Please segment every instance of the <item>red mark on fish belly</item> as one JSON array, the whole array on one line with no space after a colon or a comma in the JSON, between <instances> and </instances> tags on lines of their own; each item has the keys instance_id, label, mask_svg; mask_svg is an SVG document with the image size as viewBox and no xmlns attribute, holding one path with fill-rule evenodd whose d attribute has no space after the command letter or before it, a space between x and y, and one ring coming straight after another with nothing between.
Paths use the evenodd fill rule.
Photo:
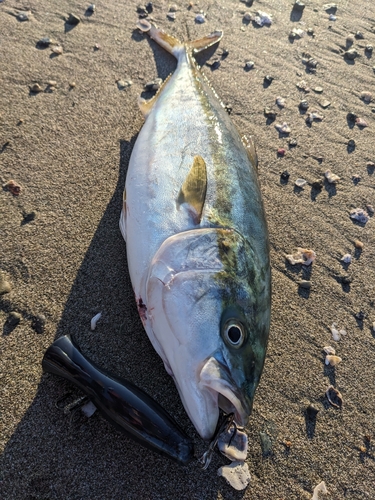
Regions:
<instances>
[{"instance_id":1,"label":"red mark on fish belly","mask_svg":"<svg viewBox=\"0 0 375 500\"><path fill-rule=\"evenodd\" d=\"M143 324L144 324L147 319L146 310L147 312L147 307L143 302L142 298L139 298L137 302L138 312Z\"/></svg>"}]
</instances>

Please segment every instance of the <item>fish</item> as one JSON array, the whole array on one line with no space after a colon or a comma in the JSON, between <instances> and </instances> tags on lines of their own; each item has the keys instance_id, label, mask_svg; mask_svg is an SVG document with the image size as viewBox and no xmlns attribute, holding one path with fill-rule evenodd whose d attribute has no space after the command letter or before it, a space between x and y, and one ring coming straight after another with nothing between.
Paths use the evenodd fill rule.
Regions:
<instances>
[{"instance_id":1,"label":"fish","mask_svg":"<svg viewBox=\"0 0 375 500\"><path fill-rule=\"evenodd\" d=\"M138 28L177 59L177 68L163 83L156 95L148 101L140 99L140 107L145 119L134 146L127 171L120 222L120 230L126 242L128 268L141 321L154 348L161 358L168 373L173 379L185 410L200 436L206 441L213 437L221 411L234 416L234 424L245 427L251 413L255 392L263 370L270 328L271 282L268 230L257 172L258 164L256 149L251 138L241 137L220 100L195 60L195 54L219 42L224 33L216 31L198 40L184 43L145 20L140 20Z\"/></svg>"}]
</instances>

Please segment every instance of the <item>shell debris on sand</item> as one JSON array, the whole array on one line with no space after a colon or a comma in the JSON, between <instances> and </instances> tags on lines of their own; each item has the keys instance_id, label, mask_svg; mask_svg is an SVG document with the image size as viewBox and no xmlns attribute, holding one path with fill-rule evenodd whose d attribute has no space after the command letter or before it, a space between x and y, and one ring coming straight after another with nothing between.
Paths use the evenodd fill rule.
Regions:
<instances>
[{"instance_id":1,"label":"shell debris on sand","mask_svg":"<svg viewBox=\"0 0 375 500\"><path fill-rule=\"evenodd\" d=\"M335 349L331 346L325 346L323 349L324 352L328 355L335 355L336 353Z\"/></svg>"},{"instance_id":2,"label":"shell debris on sand","mask_svg":"<svg viewBox=\"0 0 375 500\"><path fill-rule=\"evenodd\" d=\"M364 224L365 224L368 222L369 218L369 214L364 210L360 208L356 208L356 209L351 210L350 214L350 218L356 220L361 223Z\"/></svg>"},{"instance_id":3,"label":"shell debris on sand","mask_svg":"<svg viewBox=\"0 0 375 500\"><path fill-rule=\"evenodd\" d=\"M351 254L348 253L344 255L341 259L342 262L343 260L343 262L348 264L351 263L352 259L352 258Z\"/></svg>"},{"instance_id":4,"label":"shell debris on sand","mask_svg":"<svg viewBox=\"0 0 375 500\"><path fill-rule=\"evenodd\" d=\"M95 330L97 323L100 319L102 315L102 313L100 312L94 316L91 320L91 324L90 324L92 332L94 330Z\"/></svg>"},{"instance_id":5,"label":"shell debris on sand","mask_svg":"<svg viewBox=\"0 0 375 500\"><path fill-rule=\"evenodd\" d=\"M276 124L275 127L280 133L285 134L289 134L291 131L291 129L285 121L284 123L280 124Z\"/></svg>"},{"instance_id":6,"label":"shell debris on sand","mask_svg":"<svg viewBox=\"0 0 375 500\"><path fill-rule=\"evenodd\" d=\"M333 184L337 183L340 179L340 177L332 172L331 170L327 170L325 173L325 178L327 179L328 183Z\"/></svg>"},{"instance_id":7,"label":"shell debris on sand","mask_svg":"<svg viewBox=\"0 0 375 500\"><path fill-rule=\"evenodd\" d=\"M328 491L327 489L324 481L323 481L317 485L314 489L312 498L310 499L313 500L319 500L320 498L320 494L324 494L324 495L328 493Z\"/></svg>"},{"instance_id":8,"label":"shell debris on sand","mask_svg":"<svg viewBox=\"0 0 375 500\"><path fill-rule=\"evenodd\" d=\"M266 25L270 26L272 23L272 15L262 11L258 11L257 14L254 19L254 22L260 26L264 26Z\"/></svg>"},{"instance_id":9,"label":"shell debris on sand","mask_svg":"<svg viewBox=\"0 0 375 500\"><path fill-rule=\"evenodd\" d=\"M19 196L19 195L21 192L22 187L12 179L8 181L3 185L3 188L7 190L13 194L15 196Z\"/></svg>"},{"instance_id":10,"label":"shell debris on sand","mask_svg":"<svg viewBox=\"0 0 375 500\"><path fill-rule=\"evenodd\" d=\"M340 357L335 355L331 355L327 354L325 358L325 365L329 366L327 365L335 366L342 361L342 357L341 359Z\"/></svg>"},{"instance_id":11,"label":"shell debris on sand","mask_svg":"<svg viewBox=\"0 0 375 500\"><path fill-rule=\"evenodd\" d=\"M305 179L299 178L295 180L295 186L302 189L307 185L307 181Z\"/></svg>"},{"instance_id":12,"label":"shell debris on sand","mask_svg":"<svg viewBox=\"0 0 375 500\"><path fill-rule=\"evenodd\" d=\"M333 340L337 341L341 340L341 337L346 335L347 334L346 330L342 329L339 331L336 323L333 323L331 327L331 331Z\"/></svg>"},{"instance_id":13,"label":"shell debris on sand","mask_svg":"<svg viewBox=\"0 0 375 500\"><path fill-rule=\"evenodd\" d=\"M298 247L296 253L292 254L288 254L285 256L291 265L302 264L306 266L310 265L316 258L316 254L313 250L304 248Z\"/></svg>"},{"instance_id":14,"label":"shell debris on sand","mask_svg":"<svg viewBox=\"0 0 375 500\"><path fill-rule=\"evenodd\" d=\"M343 401L341 393L333 386L331 384L326 391L326 395L328 400L331 405L337 408L341 408L342 406Z\"/></svg>"},{"instance_id":15,"label":"shell debris on sand","mask_svg":"<svg viewBox=\"0 0 375 500\"><path fill-rule=\"evenodd\" d=\"M221 453L225 456L232 461L245 461L247 456L248 450L248 438L247 434L239 429L233 424L229 429L221 433L218 442L218 447Z\"/></svg>"},{"instance_id":16,"label":"shell debris on sand","mask_svg":"<svg viewBox=\"0 0 375 500\"><path fill-rule=\"evenodd\" d=\"M218 476L222 476L227 482L231 486L235 489L239 491L243 490L249 485L250 481L250 475L248 466L245 462L235 461L230 464L223 466L218 469Z\"/></svg>"}]
</instances>

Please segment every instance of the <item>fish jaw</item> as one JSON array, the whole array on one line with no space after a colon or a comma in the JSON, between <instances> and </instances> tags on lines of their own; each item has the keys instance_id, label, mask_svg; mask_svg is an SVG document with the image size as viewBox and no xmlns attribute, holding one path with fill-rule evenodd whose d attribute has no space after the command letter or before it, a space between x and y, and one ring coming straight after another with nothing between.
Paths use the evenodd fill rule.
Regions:
<instances>
[{"instance_id":1,"label":"fish jaw","mask_svg":"<svg viewBox=\"0 0 375 500\"><path fill-rule=\"evenodd\" d=\"M216 396L217 405L227 414L234 413L234 420L238 425L243 427L247 424L251 410L252 405L237 386L233 379L227 366L221 362L215 357L210 357L203 366L200 373L200 387L207 389Z\"/></svg>"}]
</instances>

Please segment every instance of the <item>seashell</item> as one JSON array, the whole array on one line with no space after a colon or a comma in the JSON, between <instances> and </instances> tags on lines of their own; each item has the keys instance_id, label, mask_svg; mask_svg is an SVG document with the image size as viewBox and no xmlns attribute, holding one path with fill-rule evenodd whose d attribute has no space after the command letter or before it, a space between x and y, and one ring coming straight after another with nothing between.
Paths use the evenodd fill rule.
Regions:
<instances>
[{"instance_id":1,"label":"seashell","mask_svg":"<svg viewBox=\"0 0 375 500\"><path fill-rule=\"evenodd\" d=\"M325 359L325 364L328 365L334 366L341 362L342 360L343 359L335 355L327 355Z\"/></svg>"},{"instance_id":2,"label":"seashell","mask_svg":"<svg viewBox=\"0 0 375 500\"><path fill-rule=\"evenodd\" d=\"M280 107L285 107L286 102L285 99L280 96L279 95L276 99L276 104Z\"/></svg>"},{"instance_id":3,"label":"seashell","mask_svg":"<svg viewBox=\"0 0 375 500\"><path fill-rule=\"evenodd\" d=\"M363 224L365 224L368 222L369 218L369 217L368 213L364 210L360 208L356 208L350 212L350 218L354 219Z\"/></svg>"},{"instance_id":4,"label":"seashell","mask_svg":"<svg viewBox=\"0 0 375 500\"><path fill-rule=\"evenodd\" d=\"M336 407L341 409L343 401L341 393L335 388L331 385L327 388L326 394L327 398L331 405Z\"/></svg>"},{"instance_id":5,"label":"seashell","mask_svg":"<svg viewBox=\"0 0 375 500\"><path fill-rule=\"evenodd\" d=\"M306 123L310 123L310 124L315 121L322 121L324 118L324 116L319 114L317 111L311 111L313 112L309 113L306 119Z\"/></svg>"},{"instance_id":6,"label":"seashell","mask_svg":"<svg viewBox=\"0 0 375 500\"><path fill-rule=\"evenodd\" d=\"M257 15L254 19L255 23L259 25L259 26L270 25L272 24L272 16L262 11L258 11L257 14Z\"/></svg>"},{"instance_id":7,"label":"seashell","mask_svg":"<svg viewBox=\"0 0 375 500\"><path fill-rule=\"evenodd\" d=\"M367 103L370 103L372 99L372 95L371 92L366 91L362 91L360 95L362 100Z\"/></svg>"},{"instance_id":8,"label":"seashell","mask_svg":"<svg viewBox=\"0 0 375 500\"><path fill-rule=\"evenodd\" d=\"M276 124L275 127L279 132L285 134L289 134L291 131L291 129L285 121L283 124Z\"/></svg>"},{"instance_id":9,"label":"seashell","mask_svg":"<svg viewBox=\"0 0 375 500\"><path fill-rule=\"evenodd\" d=\"M297 187L302 188L307 184L307 181L305 179L299 178L297 180L296 178L295 184Z\"/></svg>"},{"instance_id":10,"label":"seashell","mask_svg":"<svg viewBox=\"0 0 375 500\"><path fill-rule=\"evenodd\" d=\"M356 125L361 128L363 128L368 127L368 123L362 118L361 117L357 117L355 121Z\"/></svg>"},{"instance_id":11,"label":"seashell","mask_svg":"<svg viewBox=\"0 0 375 500\"><path fill-rule=\"evenodd\" d=\"M101 311L100 313L96 314L91 320L91 329L92 331L95 330L97 322L99 321L102 315Z\"/></svg>"},{"instance_id":12,"label":"seashell","mask_svg":"<svg viewBox=\"0 0 375 500\"><path fill-rule=\"evenodd\" d=\"M341 336L338 330L337 329L337 324L335 323L333 323L331 327L331 331L332 335L334 341L339 341L341 338Z\"/></svg>"},{"instance_id":13,"label":"seashell","mask_svg":"<svg viewBox=\"0 0 375 500\"><path fill-rule=\"evenodd\" d=\"M57 55L59 55L63 54L63 48L60 46L56 46L52 48L52 52Z\"/></svg>"},{"instance_id":14,"label":"seashell","mask_svg":"<svg viewBox=\"0 0 375 500\"><path fill-rule=\"evenodd\" d=\"M346 254L340 259L345 263L351 263L352 259L352 258L351 254Z\"/></svg>"},{"instance_id":15,"label":"seashell","mask_svg":"<svg viewBox=\"0 0 375 500\"><path fill-rule=\"evenodd\" d=\"M337 175L331 172L331 170L327 170L325 173L325 176L328 182L332 184L333 184L337 183L340 179L341 178Z\"/></svg>"},{"instance_id":16,"label":"seashell","mask_svg":"<svg viewBox=\"0 0 375 500\"><path fill-rule=\"evenodd\" d=\"M309 265L314 261L316 257L316 253L312 250L302 248L298 247L297 249L297 253L293 254L290 254L285 256L292 266L293 265L298 264Z\"/></svg>"},{"instance_id":17,"label":"seashell","mask_svg":"<svg viewBox=\"0 0 375 500\"><path fill-rule=\"evenodd\" d=\"M171 20L175 20L176 19L176 15L175 11L171 11L167 13L167 17Z\"/></svg>"},{"instance_id":18,"label":"seashell","mask_svg":"<svg viewBox=\"0 0 375 500\"><path fill-rule=\"evenodd\" d=\"M327 346L323 348L324 352L328 355L334 355L336 354L335 349L331 346Z\"/></svg>"},{"instance_id":19,"label":"seashell","mask_svg":"<svg viewBox=\"0 0 375 500\"><path fill-rule=\"evenodd\" d=\"M317 485L314 489L313 494L313 498L312 496L311 500L319 500L320 498L320 494L327 494L328 492L328 491L324 482L323 480L322 482Z\"/></svg>"}]
</instances>

